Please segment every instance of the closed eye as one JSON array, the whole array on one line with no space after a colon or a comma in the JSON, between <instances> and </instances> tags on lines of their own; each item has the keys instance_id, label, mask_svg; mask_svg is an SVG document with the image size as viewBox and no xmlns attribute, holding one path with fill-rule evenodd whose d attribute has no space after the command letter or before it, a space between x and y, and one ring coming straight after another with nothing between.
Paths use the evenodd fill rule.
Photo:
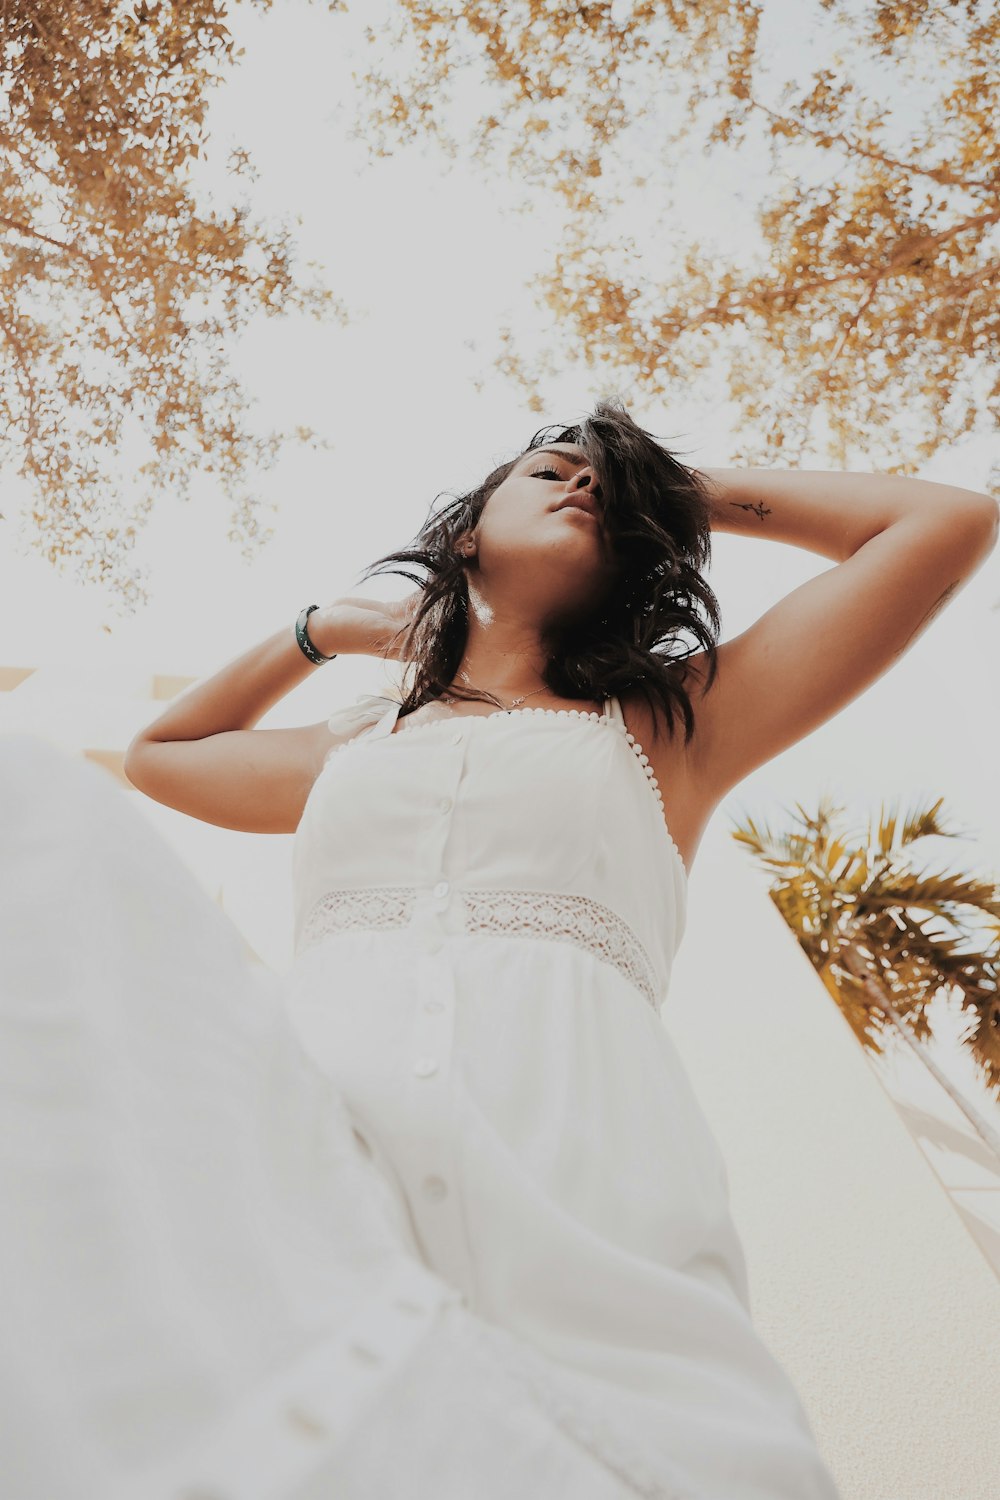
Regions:
<instances>
[{"instance_id":1,"label":"closed eye","mask_svg":"<svg viewBox=\"0 0 1000 1500\"><path fill-rule=\"evenodd\" d=\"M550 468L544 468L540 470L531 471L531 477L539 477L548 474L558 478L562 476L558 472Z\"/></svg>"}]
</instances>

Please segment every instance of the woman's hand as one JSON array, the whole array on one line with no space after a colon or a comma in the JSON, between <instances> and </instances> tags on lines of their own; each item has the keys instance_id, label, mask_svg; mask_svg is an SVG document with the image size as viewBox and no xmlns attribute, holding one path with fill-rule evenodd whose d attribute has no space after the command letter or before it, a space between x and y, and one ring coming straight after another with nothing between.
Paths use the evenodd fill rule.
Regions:
<instances>
[{"instance_id":1,"label":"woman's hand","mask_svg":"<svg viewBox=\"0 0 1000 1500\"><path fill-rule=\"evenodd\" d=\"M420 587L400 600L379 606L388 622L389 639L385 652L388 659L403 661L409 660L409 640L408 629L412 624L424 595L424 589Z\"/></svg>"},{"instance_id":2,"label":"woman's hand","mask_svg":"<svg viewBox=\"0 0 1000 1500\"><path fill-rule=\"evenodd\" d=\"M377 655L384 659L407 661L408 626L412 621L423 595L423 589L419 588L399 601L386 602L360 597L342 598L313 612L308 620L308 633L317 650L326 655Z\"/></svg>"}]
</instances>

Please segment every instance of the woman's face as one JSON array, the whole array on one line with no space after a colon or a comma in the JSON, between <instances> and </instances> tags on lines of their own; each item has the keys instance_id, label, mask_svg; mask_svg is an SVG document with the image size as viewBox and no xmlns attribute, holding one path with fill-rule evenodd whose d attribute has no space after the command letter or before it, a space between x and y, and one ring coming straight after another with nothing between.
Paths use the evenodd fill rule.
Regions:
<instances>
[{"instance_id":1,"label":"woman's face","mask_svg":"<svg viewBox=\"0 0 1000 1500\"><path fill-rule=\"evenodd\" d=\"M501 595L509 606L535 612L543 622L587 612L603 596L618 570L604 524L604 500L595 474L581 450L570 443L553 443L523 455L486 503L474 533L478 565L468 576L490 597ZM569 502L589 502L589 511Z\"/></svg>"}]
</instances>

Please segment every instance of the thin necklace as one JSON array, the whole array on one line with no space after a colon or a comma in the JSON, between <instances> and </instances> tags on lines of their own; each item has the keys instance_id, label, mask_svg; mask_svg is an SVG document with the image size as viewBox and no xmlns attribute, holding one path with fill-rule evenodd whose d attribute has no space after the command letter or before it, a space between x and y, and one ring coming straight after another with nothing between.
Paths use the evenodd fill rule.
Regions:
<instances>
[{"instance_id":1,"label":"thin necklace","mask_svg":"<svg viewBox=\"0 0 1000 1500\"><path fill-rule=\"evenodd\" d=\"M509 706L504 704L496 695L482 689L477 689L471 682L466 672L460 668L460 675L470 687L477 691L486 692L487 696L491 698L502 708L509 713L529 697L546 690L545 685L529 693L515 698Z\"/></svg>"}]
</instances>

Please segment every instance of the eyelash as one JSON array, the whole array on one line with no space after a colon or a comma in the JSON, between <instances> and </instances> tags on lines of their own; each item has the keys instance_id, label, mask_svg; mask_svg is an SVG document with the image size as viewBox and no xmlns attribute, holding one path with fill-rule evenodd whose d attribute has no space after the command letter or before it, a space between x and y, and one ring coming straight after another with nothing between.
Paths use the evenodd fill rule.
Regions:
<instances>
[{"instance_id":1,"label":"eyelash","mask_svg":"<svg viewBox=\"0 0 1000 1500\"><path fill-rule=\"evenodd\" d=\"M532 471L531 477L539 477L546 474L550 474L556 477L561 477L557 470L550 468L544 468L540 470Z\"/></svg>"}]
</instances>

